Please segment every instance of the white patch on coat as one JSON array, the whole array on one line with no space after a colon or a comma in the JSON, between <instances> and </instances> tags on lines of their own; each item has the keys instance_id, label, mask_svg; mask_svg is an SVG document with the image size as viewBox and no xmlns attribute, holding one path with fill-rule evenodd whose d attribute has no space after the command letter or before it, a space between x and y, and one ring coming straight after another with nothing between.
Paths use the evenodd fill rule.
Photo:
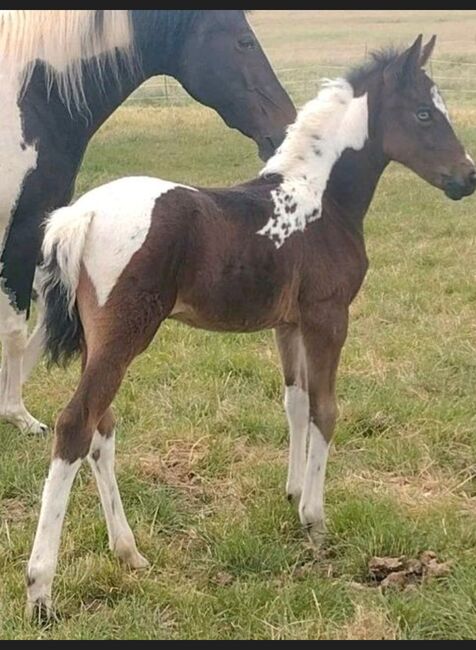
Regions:
<instances>
[{"instance_id":1,"label":"white patch on coat","mask_svg":"<svg viewBox=\"0 0 476 650\"><path fill-rule=\"evenodd\" d=\"M30 173L36 169L38 155L36 145L28 144L24 141L22 117L18 103L21 82L7 75L3 56L0 52L0 169L1 173L0 184L0 255L2 254L13 215L23 190L25 181ZM0 416L17 425L23 432L40 433L47 428L30 415L23 404L21 392L23 351L25 347L27 330L25 313L20 313L13 307L0 279L0 337L2 344L2 362L0 374ZM4 266L0 262L0 273Z\"/></svg>"},{"instance_id":2,"label":"white patch on coat","mask_svg":"<svg viewBox=\"0 0 476 650\"><path fill-rule=\"evenodd\" d=\"M79 277L80 265L82 261L96 290L99 307L105 304L120 275L136 251L140 249L146 239L151 223L153 209L158 198L171 190L180 187L195 191L192 187L150 177L126 177L111 182L94 189L82 196L72 205L53 212L47 223L43 248L46 268L55 246L60 277L55 280L61 281L68 291L70 308L74 303Z\"/></svg>"},{"instance_id":3,"label":"white patch on coat","mask_svg":"<svg viewBox=\"0 0 476 650\"><path fill-rule=\"evenodd\" d=\"M289 426L290 434L288 473L286 488L287 495L296 499L300 498L302 491L306 466L306 452L309 423L309 397L307 392L297 386L286 386L285 391L284 404Z\"/></svg>"},{"instance_id":4,"label":"white patch on coat","mask_svg":"<svg viewBox=\"0 0 476 650\"><path fill-rule=\"evenodd\" d=\"M321 217L322 197L333 167L346 148L357 150L362 149L368 136L368 102L367 93L359 97L354 97L353 86L343 78L332 81L327 80L316 98L307 103L299 113L294 124L289 127L286 138L276 153L267 163L260 175L277 173L283 175L283 181L277 189L271 192L274 208L274 214L257 234L268 236L275 244L278 249L293 232L304 230L307 224Z\"/></svg>"},{"instance_id":5,"label":"white patch on coat","mask_svg":"<svg viewBox=\"0 0 476 650\"><path fill-rule=\"evenodd\" d=\"M441 95L437 86L433 84L431 91L432 100L435 106L446 118L450 123L450 117L445 103Z\"/></svg>"},{"instance_id":6,"label":"white patch on coat","mask_svg":"<svg viewBox=\"0 0 476 650\"><path fill-rule=\"evenodd\" d=\"M466 154L466 158L468 161L469 162L474 166L474 164L475 164L473 159L467 152Z\"/></svg>"},{"instance_id":7,"label":"white patch on coat","mask_svg":"<svg viewBox=\"0 0 476 650\"><path fill-rule=\"evenodd\" d=\"M4 62L0 53L0 167L1 171L0 188L0 240L3 249L6 231L12 215L22 191L25 179L30 172L36 168L38 156L36 146L25 143L21 113L18 104L18 97L20 89L19 82L11 79L4 72Z\"/></svg>"}]
</instances>

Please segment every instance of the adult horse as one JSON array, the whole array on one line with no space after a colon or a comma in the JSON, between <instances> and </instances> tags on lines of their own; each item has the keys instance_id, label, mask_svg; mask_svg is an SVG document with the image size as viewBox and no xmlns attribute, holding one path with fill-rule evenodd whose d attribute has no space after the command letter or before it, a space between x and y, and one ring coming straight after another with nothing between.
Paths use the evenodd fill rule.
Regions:
<instances>
[{"instance_id":1,"label":"adult horse","mask_svg":"<svg viewBox=\"0 0 476 650\"><path fill-rule=\"evenodd\" d=\"M142 176L121 179L90 191L71 206L56 211L48 224L43 248L46 268L47 348L54 360L81 351L83 373L75 394L58 419L50 473L44 487L40 518L28 568L28 607L51 608L51 591L64 515L71 486L83 459L88 457L95 475L106 519L111 549L132 567L145 566L124 513L114 472L114 420L109 407L133 358L148 346L162 322L169 317L209 330L246 332L275 327L285 382L285 404L291 435L287 493L299 502L300 520L317 540L324 528L323 492L328 451L336 421L335 382L340 353L346 337L349 307L368 270L362 223L380 178L390 160L397 160L455 200L475 192L476 167L455 135L438 89L422 68L433 50L434 37L423 49L421 35L409 49L401 53L386 51L376 55L372 62L325 86L318 96L303 108L276 155L269 160L259 178L229 189L194 188Z\"/></svg>"},{"instance_id":2,"label":"adult horse","mask_svg":"<svg viewBox=\"0 0 476 650\"><path fill-rule=\"evenodd\" d=\"M174 76L195 99L215 109L230 127L238 129L258 144L261 157L265 160L283 140L285 128L295 117L294 107L272 70L242 11L188 10L44 10L13 11L0 11L0 242L0 337L2 344L2 364L0 376L0 416L14 423L23 431L40 432L46 428L27 411L23 403L21 386L42 350L42 330L38 326L27 343L27 321L37 260L42 238L41 222L47 212L69 202L82 158L90 138L111 113L146 79L159 73Z\"/></svg>"}]
</instances>

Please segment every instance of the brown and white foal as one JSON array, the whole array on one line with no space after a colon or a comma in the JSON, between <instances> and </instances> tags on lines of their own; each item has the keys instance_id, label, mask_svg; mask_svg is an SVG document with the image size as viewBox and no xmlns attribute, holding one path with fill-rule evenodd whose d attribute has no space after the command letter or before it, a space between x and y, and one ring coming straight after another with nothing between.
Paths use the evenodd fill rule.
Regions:
<instances>
[{"instance_id":1,"label":"brown and white foal","mask_svg":"<svg viewBox=\"0 0 476 650\"><path fill-rule=\"evenodd\" d=\"M255 180L227 189L194 188L148 177L125 177L90 191L71 206L55 211L48 222L44 244L46 283L43 291L47 307L48 352L57 361L82 351L82 376L75 394L57 420L52 465L43 492L40 519L28 567L28 607L49 610L61 530L71 486L83 459L87 457L95 474L107 523L111 550L132 567L145 567L124 513L114 471L114 420L109 408L131 361L149 345L163 320L170 317L194 326L219 331L249 332L274 327L285 379L285 406L290 428L290 451L287 493L299 502L299 517L314 538L324 529L323 490L328 451L336 419L335 384L340 352L346 337L349 305L361 286L367 267L362 223L381 174L391 159L402 163L455 200L472 193L476 185L475 166L456 137L438 89L422 68L431 54L435 38L422 48L421 35L407 51L375 53L371 62L340 79L326 82L317 97L303 108L279 150Z\"/></svg>"}]
</instances>

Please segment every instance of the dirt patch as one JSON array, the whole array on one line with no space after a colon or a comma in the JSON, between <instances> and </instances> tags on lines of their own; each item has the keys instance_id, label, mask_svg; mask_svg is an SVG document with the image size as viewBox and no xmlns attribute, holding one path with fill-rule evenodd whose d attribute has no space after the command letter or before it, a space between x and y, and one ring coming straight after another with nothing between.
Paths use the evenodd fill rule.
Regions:
<instances>
[{"instance_id":1,"label":"dirt patch","mask_svg":"<svg viewBox=\"0 0 476 650\"><path fill-rule=\"evenodd\" d=\"M398 629L396 625L389 620L385 612L378 608L358 604L355 608L354 614L352 618L333 633L330 638L337 640L396 640L398 637Z\"/></svg>"},{"instance_id":2,"label":"dirt patch","mask_svg":"<svg viewBox=\"0 0 476 650\"><path fill-rule=\"evenodd\" d=\"M198 470L198 466L208 453L208 446L203 438L196 441L177 440L169 442L166 452L162 454L156 453L140 457L139 462L141 474L151 480L182 489L196 495L202 491L204 482Z\"/></svg>"},{"instance_id":3,"label":"dirt patch","mask_svg":"<svg viewBox=\"0 0 476 650\"><path fill-rule=\"evenodd\" d=\"M458 496L455 482L441 472L424 470L418 475L406 476L388 472L378 472L363 470L358 473L354 471L346 474L343 481L351 490L362 486L379 495L386 494L397 500L401 504L417 512L424 511L436 505L446 504L456 502Z\"/></svg>"},{"instance_id":4,"label":"dirt patch","mask_svg":"<svg viewBox=\"0 0 476 650\"><path fill-rule=\"evenodd\" d=\"M418 559L402 557L374 557L369 560L368 565L368 570L367 583L371 585L381 587L382 589L391 588L402 590L422 583L434 578L438 578L446 576L451 572L451 562L440 562L434 552L429 550L422 553Z\"/></svg>"},{"instance_id":5,"label":"dirt patch","mask_svg":"<svg viewBox=\"0 0 476 650\"><path fill-rule=\"evenodd\" d=\"M15 498L5 498L0 501L0 518L10 521L21 521L27 519L29 515L29 510L27 506L19 499Z\"/></svg>"}]
</instances>

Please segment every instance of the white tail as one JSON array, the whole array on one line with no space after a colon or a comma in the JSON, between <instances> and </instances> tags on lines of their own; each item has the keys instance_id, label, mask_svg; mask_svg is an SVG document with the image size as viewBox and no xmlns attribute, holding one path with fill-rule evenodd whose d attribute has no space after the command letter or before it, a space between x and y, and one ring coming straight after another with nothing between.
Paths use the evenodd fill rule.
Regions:
<instances>
[{"instance_id":1,"label":"white tail","mask_svg":"<svg viewBox=\"0 0 476 650\"><path fill-rule=\"evenodd\" d=\"M86 211L76 205L61 208L53 212L48 219L42 249L44 259L43 266L45 274L44 285L54 286L59 284L63 285L68 297L68 312L71 317L75 301L77 288L79 280L80 265L90 224L95 212L90 210Z\"/></svg>"}]
</instances>

